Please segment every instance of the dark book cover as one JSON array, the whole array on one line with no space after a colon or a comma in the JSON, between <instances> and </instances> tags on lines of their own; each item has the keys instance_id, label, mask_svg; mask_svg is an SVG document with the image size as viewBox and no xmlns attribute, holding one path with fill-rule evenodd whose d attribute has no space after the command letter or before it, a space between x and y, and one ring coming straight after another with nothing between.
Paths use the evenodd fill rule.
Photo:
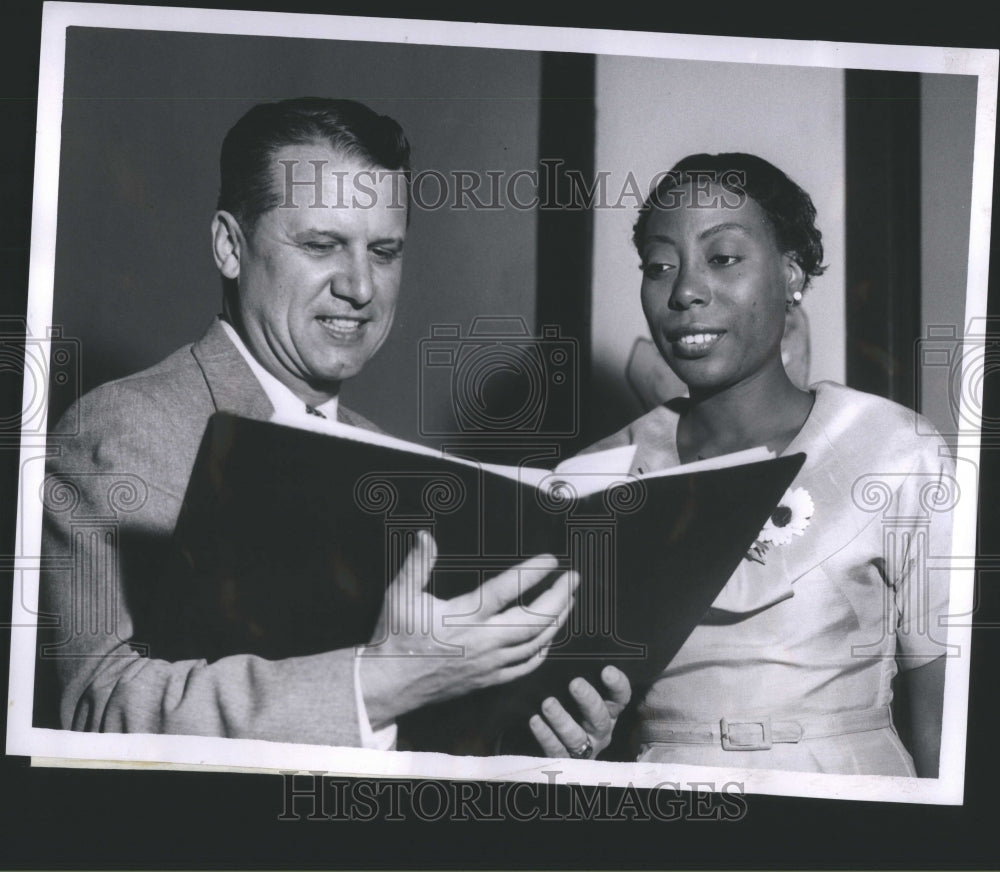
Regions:
<instances>
[{"instance_id":1,"label":"dark book cover","mask_svg":"<svg viewBox=\"0 0 1000 872\"><path fill-rule=\"evenodd\" d=\"M439 554L431 581L433 594L446 599L477 588L484 581L534 555L547 552L582 576L571 614L540 667L526 677L412 713L400 720L400 748L487 755L503 749L531 753L531 747L501 745L503 735L516 735L547 695L569 702L567 683L579 674L599 688L601 669L612 663L628 674L637 696L671 660L735 570L804 460L801 454L719 469L621 479L586 495L586 478L550 476L540 487L516 469L503 476L489 467L218 413L207 426L174 535L174 549L150 626L144 628L152 656L166 659L219 658L244 652L275 660L370 643L388 584L395 576L420 529L434 535ZM530 612L537 587L522 598L526 619L544 619Z\"/></svg>"}]
</instances>

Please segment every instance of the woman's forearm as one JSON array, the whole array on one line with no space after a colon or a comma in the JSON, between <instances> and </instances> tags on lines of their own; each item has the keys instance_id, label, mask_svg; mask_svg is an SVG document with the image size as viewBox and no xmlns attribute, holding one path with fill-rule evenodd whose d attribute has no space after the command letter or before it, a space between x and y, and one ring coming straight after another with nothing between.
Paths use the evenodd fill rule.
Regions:
<instances>
[{"instance_id":1,"label":"woman's forearm","mask_svg":"<svg viewBox=\"0 0 1000 872\"><path fill-rule=\"evenodd\" d=\"M931 662L906 672L910 701L910 712L912 723L912 754L919 777L937 777L938 773L942 722L945 659L942 655Z\"/></svg>"}]
</instances>

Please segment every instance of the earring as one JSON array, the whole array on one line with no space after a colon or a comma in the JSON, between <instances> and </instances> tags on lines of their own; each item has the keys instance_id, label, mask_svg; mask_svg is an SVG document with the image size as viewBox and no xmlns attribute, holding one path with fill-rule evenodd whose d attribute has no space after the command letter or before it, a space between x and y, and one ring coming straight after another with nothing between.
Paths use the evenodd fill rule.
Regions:
<instances>
[{"instance_id":1,"label":"earring","mask_svg":"<svg viewBox=\"0 0 1000 872\"><path fill-rule=\"evenodd\" d=\"M803 298L803 295L801 291L795 291L792 296L792 298L795 304L800 303Z\"/></svg>"}]
</instances>

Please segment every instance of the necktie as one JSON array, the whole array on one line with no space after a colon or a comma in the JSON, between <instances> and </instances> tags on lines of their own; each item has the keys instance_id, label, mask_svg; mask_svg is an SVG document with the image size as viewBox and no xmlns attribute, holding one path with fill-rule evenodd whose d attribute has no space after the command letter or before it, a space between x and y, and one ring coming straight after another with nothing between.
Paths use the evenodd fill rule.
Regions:
<instances>
[{"instance_id":1,"label":"necktie","mask_svg":"<svg viewBox=\"0 0 1000 872\"><path fill-rule=\"evenodd\" d=\"M324 419L327 417L324 413L310 405L306 404L305 406L305 410L308 414L319 417Z\"/></svg>"}]
</instances>

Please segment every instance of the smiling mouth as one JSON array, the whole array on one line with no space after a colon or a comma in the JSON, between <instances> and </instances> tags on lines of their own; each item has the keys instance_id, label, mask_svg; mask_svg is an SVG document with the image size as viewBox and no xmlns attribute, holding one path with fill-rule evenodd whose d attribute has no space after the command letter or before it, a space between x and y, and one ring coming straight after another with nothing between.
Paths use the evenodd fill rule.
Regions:
<instances>
[{"instance_id":1,"label":"smiling mouth","mask_svg":"<svg viewBox=\"0 0 1000 872\"><path fill-rule=\"evenodd\" d=\"M368 320L349 317L323 316L317 316L317 320L326 331L335 337L341 339L356 338Z\"/></svg>"},{"instance_id":2,"label":"smiling mouth","mask_svg":"<svg viewBox=\"0 0 1000 872\"><path fill-rule=\"evenodd\" d=\"M695 357L703 355L712 349L725 334L725 330L704 330L699 332L685 333L671 337L671 345L678 355L684 357Z\"/></svg>"}]
</instances>

